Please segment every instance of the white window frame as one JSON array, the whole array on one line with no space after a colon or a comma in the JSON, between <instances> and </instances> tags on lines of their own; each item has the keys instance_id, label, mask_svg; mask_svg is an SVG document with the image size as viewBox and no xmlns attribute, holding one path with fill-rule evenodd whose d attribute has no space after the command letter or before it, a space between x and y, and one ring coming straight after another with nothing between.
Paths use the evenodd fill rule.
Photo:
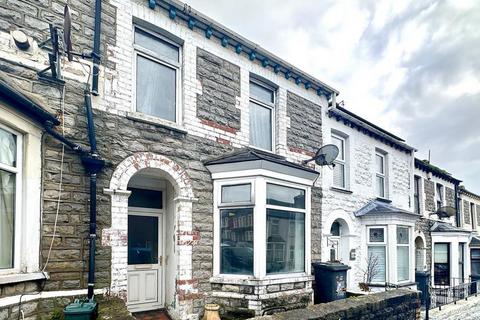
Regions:
<instances>
[{"instance_id":1,"label":"white window frame","mask_svg":"<svg viewBox=\"0 0 480 320\"><path fill-rule=\"evenodd\" d=\"M413 209L414 207L414 212L420 215L422 214L422 200L423 180L421 176L415 175L414 176L414 195L413 200L414 198L414 202ZM417 194L418 200L418 212L415 212L415 184L418 179L418 196Z\"/></svg>"},{"instance_id":2,"label":"white window frame","mask_svg":"<svg viewBox=\"0 0 480 320\"><path fill-rule=\"evenodd\" d=\"M311 221L311 188L310 186L260 175L254 175L250 177L226 178L214 180L214 258L213 275L221 277L225 279L276 279L309 276L311 271L310 263L311 259L311 243L310 239ZM246 207L247 204L239 205L236 203L232 206L221 203L221 191L223 186L244 184L251 182L252 202L248 204L253 208L253 240L254 242L253 275L224 274L220 273L220 222L220 210L229 207ZM267 231L267 227L266 223L267 217L267 208L300 212L304 212L305 216L305 233L304 237L305 241L304 248L305 251L304 272L270 274L266 275ZM267 187L267 183L305 190L305 209L293 208L266 204Z\"/></svg>"},{"instance_id":3,"label":"white window frame","mask_svg":"<svg viewBox=\"0 0 480 320\"><path fill-rule=\"evenodd\" d=\"M26 118L8 105L0 104L0 126L4 129L17 135L17 167L19 171L16 184L15 237L14 243L15 247L13 268L7 269L0 269L0 283L13 283L30 279L43 279L44 275L40 271L40 260L41 218L40 207L41 203L42 141L42 130L38 125Z\"/></svg>"},{"instance_id":4,"label":"white window frame","mask_svg":"<svg viewBox=\"0 0 480 320\"><path fill-rule=\"evenodd\" d=\"M375 184L374 182L375 187L375 191L376 195L378 198L387 199L389 198L388 185L388 167L387 160L388 154L385 152L378 149L376 149L375 152ZM377 185L377 177L381 178L383 179L384 193L382 197L379 193L379 191ZM377 171L377 167L376 160L377 156L381 157L383 161L383 173Z\"/></svg>"},{"instance_id":5,"label":"white window frame","mask_svg":"<svg viewBox=\"0 0 480 320\"><path fill-rule=\"evenodd\" d=\"M341 140L343 144L343 160L338 157L334 160L334 165L339 164L343 165L343 169L344 169L343 173L344 181L343 180L344 185L343 187L335 185L335 183L333 179L333 173L332 176L332 186L339 189L348 190L350 189L349 176L349 170L348 165L349 161L348 154L348 136L339 132L332 130L331 135L332 138L335 138Z\"/></svg>"},{"instance_id":6,"label":"white window frame","mask_svg":"<svg viewBox=\"0 0 480 320\"><path fill-rule=\"evenodd\" d=\"M133 33L132 44L134 51L132 65L133 74L132 75L132 102L131 111L142 115L141 117L150 118L157 122L163 122L166 124L173 124L182 125L183 121L182 116L182 68L183 54L181 45L165 36L136 24L133 24ZM137 110L136 106L137 100L137 61L138 55L169 68L175 69L176 73L176 79L175 120L174 122L157 116L143 113ZM178 62L166 58L156 54L156 53L141 46L135 43L135 31L136 29L140 30L155 38L157 38L170 44L178 48L179 58Z\"/></svg>"},{"instance_id":7,"label":"white window frame","mask_svg":"<svg viewBox=\"0 0 480 320\"><path fill-rule=\"evenodd\" d=\"M472 226L472 230L476 230L477 222L478 217L477 216L476 207L474 202L469 202L470 210L470 215Z\"/></svg>"},{"instance_id":8,"label":"white window frame","mask_svg":"<svg viewBox=\"0 0 480 320\"><path fill-rule=\"evenodd\" d=\"M277 96L276 98L277 93L277 89L272 86L253 77L250 77L249 82L249 87L251 82L266 89L272 91L273 101L272 103L267 103L254 98L250 93L249 96L249 110L250 108L250 103L253 103L259 106L264 107L270 109L271 113L271 136L272 140L271 143L272 149L270 150L259 147L251 144L250 138L252 127L249 120L249 146L253 148L273 153L275 152L276 145L275 144L276 125L275 121L276 117L275 116L276 106Z\"/></svg>"},{"instance_id":9,"label":"white window frame","mask_svg":"<svg viewBox=\"0 0 480 320\"><path fill-rule=\"evenodd\" d=\"M388 278L389 272L389 255L388 240L387 242L388 236L388 232L387 234L388 229L387 226L383 225L369 225L371 226L367 226L366 240L367 248L366 252L367 256L366 257L368 262L368 248L371 247L384 247L385 249L385 271L384 269L385 276L385 280L380 282L376 282L374 281L370 283L373 284L380 284L384 285ZM384 237L383 242L371 242L370 239L370 230L373 229L383 229Z\"/></svg>"},{"instance_id":10,"label":"white window frame","mask_svg":"<svg viewBox=\"0 0 480 320\"><path fill-rule=\"evenodd\" d=\"M409 259L408 264L408 276L406 280L401 280L399 279L398 270L398 264L399 262L398 257L398 253L396 259L397 266L396 273L397 283L406 283L411 282L411 267L412 263L411 258L411 253L412 233L412 229L410 226L402 225L396 225L396 230L398 233L398 228L406 228L408 231L408 243L406 244L402 244L398 243L398 239L397 238L396 240L396 249L398 249L398 247L407 247L408 249L408 255ZM398 238L396 233L395 237ZM398 252L398 250L395 251Z\"/></svg>"}]
</instances>

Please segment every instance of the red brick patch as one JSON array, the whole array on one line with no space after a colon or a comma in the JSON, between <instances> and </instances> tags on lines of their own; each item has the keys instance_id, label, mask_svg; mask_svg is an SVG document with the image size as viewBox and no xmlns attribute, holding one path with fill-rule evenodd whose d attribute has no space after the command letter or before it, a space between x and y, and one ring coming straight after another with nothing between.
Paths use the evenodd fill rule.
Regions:
<instances>
[{"instance_id":1,"label":"red brick patch","mask_svg":"<svg viewBox=\"0 0 480 320\"><path fill-rule=\"evenodd\" d=\"M231 145L231 142L229 140L218 137L216 139L218 143L220 143L226 145Z\"/></svg>"},{"instance_id":2,"label":"red brick patch","mask_svg":"<svg viewBox=\"0 0 480 320\"><path fill-rule=\"evenodd\" d=\"M289 150L292 152L301 154L306 155L310 157L312 157L316 154L314 153L300 148L294 147L289 147Z\"/></svg>"},{"instance_id":3,"label":"red brick patch","mask_svg":"<svg viewBox=\"0 0 480 320\"><path fill-rule=\"evenodd\" d=\"M238 129L223 125L220 124L210 120L201 119L201 123L211 127L215 128L228 132L236 134L238 131Z\"/></svg>"}]
</instances>

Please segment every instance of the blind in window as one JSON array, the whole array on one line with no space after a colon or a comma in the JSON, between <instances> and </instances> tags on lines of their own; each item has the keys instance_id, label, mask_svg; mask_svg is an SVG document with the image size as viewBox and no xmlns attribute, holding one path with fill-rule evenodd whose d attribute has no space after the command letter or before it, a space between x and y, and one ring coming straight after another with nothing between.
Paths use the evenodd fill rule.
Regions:
<instances>
[{"instance_id":1,"label":"blind in window","mask_svg":"<svg viewBox=\"0 0 480 320\"><path fill-rule=\"evenodd\" d=\"M405 281L409 279L409 247L405 246L401 246L397 247L397 273L398 281Z\"/></svg>"},{"instance_id":2,"label":"blind in window","mask_svg":"<svg viewBox=\"0 0 480 320\"><path fill-rule=\"evenodd\" d=\"M385 282L386 276L386 254L385 246L369 246L368 249L368 254L369 258L371 257L373 258L369 261L373 261L373 262L376 266L373 271L374 275L372 281L373 282Z\"/></svg>"}]
</instances>

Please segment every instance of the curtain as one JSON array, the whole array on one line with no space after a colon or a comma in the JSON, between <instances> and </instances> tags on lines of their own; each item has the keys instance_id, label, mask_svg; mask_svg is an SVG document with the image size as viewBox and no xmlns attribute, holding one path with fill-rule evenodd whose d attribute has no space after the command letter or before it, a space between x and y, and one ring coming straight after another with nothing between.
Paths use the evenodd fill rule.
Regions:
<instances>
[{"instance_id":1,"label":"curtain","mask_svg":"<svg viewBox=\"0 0 480 320\"><path fill-rule=\"evenodd\" d=\"M272 110L266 107L261 106L252 102L250 104L250 144L256 147L261 148L267 150L272 150L272 113L271 115Z\"/></svg>"},{"instance_id":2,"label":"curtain","mask_svg":"<svg viewBox=\"0 0 480 320\"><path fill-rule=\"evenodd\" d=\"M0 170L0 269L13 267L13 253L14 231L15 190L15 174L4 170ZM16 166L16 141L14 135L4 130L0 129L0 163L10 166Z\"/></svg>"}]
</instances>

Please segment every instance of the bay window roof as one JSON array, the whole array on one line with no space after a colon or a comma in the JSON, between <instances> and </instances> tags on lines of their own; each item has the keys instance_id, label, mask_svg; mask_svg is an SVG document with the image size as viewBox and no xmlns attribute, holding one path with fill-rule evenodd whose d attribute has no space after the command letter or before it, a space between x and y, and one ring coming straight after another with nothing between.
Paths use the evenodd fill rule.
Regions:
<instances>
[{"instance_id":1,"label":"bay window roof","mask_svg":"<svg viewBox=\"0 0 480 320\"><path fill-rule=\"evenodd\" d=\"M285 157L271 153L251 148L243 148L218 158L206 161L204 164L212 173L228 171L262 169L276 172L311 180L314 180L320 173L310 167L289 161Z\"/></svg>"},{"instance_id":2,"label":"bay window roof","mask_svg":"<svg viewBox=\"0 0 480 320\"><path fill-rule=\"evenodd\" d=\"M456 232L469 233L471 232L454 226L448 223L438 221L434 223L430 229L431 232Z\"/></svg>"},{"instance_id":3,"label":"bay window roof","mask_svg":"<svg viewBox=\"0 0 480 320\"><path fill-rule=\"evenodd\" d=\"M367 215L388 215L403 214L412 215L418 217L418 214L402 209L395 207L390 204L383 201L377 200L372 200L363 207L353 214L357 217L361 217Z\"/></svg>"}]
</instances>

